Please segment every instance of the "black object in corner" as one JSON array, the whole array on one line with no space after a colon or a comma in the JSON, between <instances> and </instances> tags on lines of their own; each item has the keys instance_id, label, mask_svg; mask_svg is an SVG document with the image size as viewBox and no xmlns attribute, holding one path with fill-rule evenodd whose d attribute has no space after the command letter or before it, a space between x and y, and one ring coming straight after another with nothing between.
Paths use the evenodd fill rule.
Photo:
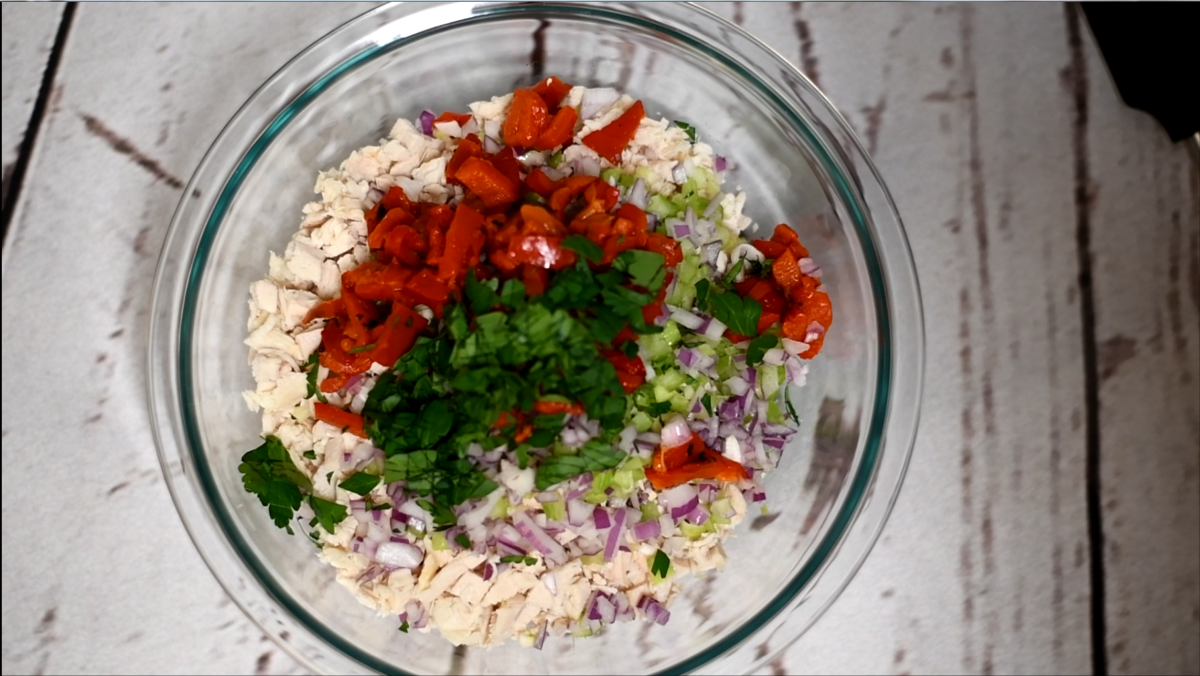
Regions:
<instances>
[{"instance_id":1,"label":"black object in corner","mask_svg":"<svg viewBox=\"0 0 1200 676\"><path fill-rule=\"evenodd\" d=\"M1127 105L1147 112L1160 121L1173 141L1178 141L1200 131L1200 58L1195 36L1200 20L1200 6L1189 2L1081 2L1081 7L1120 94Z\"/></svg>"}]
</instances>

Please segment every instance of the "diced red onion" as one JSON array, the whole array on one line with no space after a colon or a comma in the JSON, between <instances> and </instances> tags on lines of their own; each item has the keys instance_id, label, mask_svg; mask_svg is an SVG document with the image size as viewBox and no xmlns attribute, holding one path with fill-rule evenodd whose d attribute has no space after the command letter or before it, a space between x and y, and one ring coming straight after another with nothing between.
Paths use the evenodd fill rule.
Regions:
<instances>
[{"instance_id":1,"label":"diced red onion","mask_svg":"<svg viewBox=\"0 0 1200 676\"><path fill-rule=\"evenodd\" d=\"M672 170L672 179L676 184L681 185L686 182L688 177L685 169L682 163L677 163Z\"/></svg>"},{"instance_id":2,"label":"diced red onion","mask_svg":"<svg viewBox=\"0 0 1200 676\"><path fill-rule=\"evenodd\" d=\"M635 540L642 541L657 538L661 536L661 526L658 519L652 519L638 523L633 526L632 531Z\"/></svg>"},{"instance_id":3,"label":"diced red onion","mask_svg":"<svg viewBox=\"0 0 1200 676\"><path fill-rule=\"evenodd\" d=\"M356 374L349 379L344 387L347 393L352 396L356 395L361 389L364 381L363 374Z\"/></svg>"},{"instance_id":4,"label":"diced red onion","mask_svg":"<svg viewBox=\"0 0 1200 676\"><path fill-rule=\"evenodd\" d=\"M656 445L661 444L661 435L657 432L646 432L638 433L636 439L640 442L647 442Z\"/></svg>"},{"instance_id":5,"label":"diced red onion","mask_svg":"<svg viewBox=\"0 0 1200 676\"><path fill-rule=\"evenodd\" d=\"M781 341L784 351L793 356L797 356L807 350L809 346L806 343L785 338Z\"/></svg>"},{"instance_id":6,"label":"diced red onion","mask_svg":"<svg viewBox=\"0 0 1200 676\"><path fill-rule=\"evenodd\" d=\"M682 326L692 330L700 330L704 324L706 318L682 308L668 306L670 313L670 318Z\"/></svg>"},{"instance_id":7,"label":"diced red onion","mask_svg":"<svg viewBox=\"0 0 1200 676\"><path fill-rule=\"evenodd\" d=\"M673 236L677 239L682 239L688 237L692 231L690 226L686 224L678 224L673 227Z\"/></svg>"},{"instance_id":8,"label":"diced red onion","mask_svg":"<svg viewBox=\"0 0 1200 676\"><path fill-rule=\"evenodd\" d=\"M688 505L687 509L681 512L681 515L686 513L694 506L692 503L698 499L698 492L696 487L690 484L685 483L662 491L659 495L659 499L669 510L673 511L678 508Z\"/></svg>"},{"instance_id":9,"label":"diced red onion","mask_svg":"<svg viewBox=\"0 0 1200 676\"><path fill-rule=\"evenodd\" d=\"M496 571L495 566L490 562L486 562L484 568L483 575L482 577L484 581L488 581L494 576Z\"/></svg>"},{"instance_id":10,"label":"diced red onion","mask_svg":"<svg viewBox=\"0 0 1200 676\"><path fill-rule=\"evenodd\" d=\"M609 528L612 524L609 513L602 506L596 506L593 511L593 519L597 529L602 529Z\"/></svg>"},{"instance_id":11,"label":"diced red onion","mask_svg":"<svg viewBox=\"0 0 1200 676\"><path fill-rule=\"evenodd\" d=\"M825 329L822 325L815 321L811 321L806 331L805 342L810 344L825 334Z\"/></svg>"},{"instance_id":12,"label":"diced red onion","mask_svg":"<svg viewBox=\"0 0 1200 676\"><path fill-rule=\"evenodd\" d=\"M776 449L782 449L785 445L785 440L779 437L769 437L763 436L762 442L765 446L769 446Z\"/></svg>"},{"instance_id":13,"label":"diced red onion","mask_svg":"<svg viewBox=\"0 0 1200 676\"><path fill-rule=\"evenodd\" d=\"M504 146L498 141L491 138L492 137L485 136L483 142L483 147L486 152L491 153L499 152Z\"/></svg>"},{"instance_id":14,"label":"diced red onion","mask_svg":"<svg viewBox=\"0 0 1200 676\"><path fill-rule=\"evenodd\" d=\"M669 611L658 601L647 595L643 599L639 604L639 608L641 608L649 620L661 625L665 625L669 621L670 615Z\"/></svg>"},{"instance_id":15,"label":"diced red onion","mask_svg":"<svg viewBox=\"0 0 1200 676\"><path fill-rule=\"evenodd\" d=\"M763 431L764 435L769 435L787 437L796 433L796 430L786 425L772 423L768 423L764 426Z\"/></svg>"},{"instance_id":16,"label":"diced red onion","mask_svg":"<svg viewBox=\"0 0 1200 676\"><path fill-rule=\"evenodd\" d=\"M707 339L715 341L720 339L727 327L719 320L713 317L704 328L702 333Z\"/></svg>"},{"instance_id":17,"label":"diced red onion","mask_svg":"<svg viewBox=\"0 0 1200 676\"><path fill-rule=\"evenodd\" d=\"M473 115L466 123L461 126L461 130L464 135L472 135L478 133L479 129L479 124L476 118Z\"/></svg>"},{"instance_id":18,"label":"diced red onion","mask_svg":"<svg viewBox=\"0 0 1200 676\"><path fill-rule=\"evenodd\" d=\"M691 367L694 362L696 354L694 351L688 348L683 348L678 351L676 356L678 361L686 367Z\"/></svg>"},{"instance_id":19,"label":"diced red onion","mask_svg":"<svg viewBox=\"0 0 1200 676\"><path fill-rule=\"evenodd\" d=\"M677 414L670 418L664 426L661 432L661 439L662 445L666 448L672 448L687 443L691 438L693 433L688 426L686 420Z\"/></svg>"},{"instance_id":20,"label":"diced red onion","mask_svg":"<svg viewBox=\"0 0 1200 676\"><path fill-rule=\"evenodd\" d=\"M412 569L417 567L422 562L424 555L420 549L410 544L402 542L389 542L379 544L374 557L377 562L401 568Z\"/></svg>"},{"instance_id":21,"label":"diced red onion","mask_svg":"<svg viewBox=\"0 0 1200 676\"><path fill-rule=\"evenodd\" d=\"M566 553L562 546L541 528L537 526L526 512L518 511L511 514L512 521L518 531L540 552L554 561L559 563L566 562Z\"/></svg>"},{"instance_id":22,"label":"diced red onion","mask_svg":"<svg viewBox=\"0 0 1200 676\"><path fill-rule=\"evenodd\" d=\"M687 520L696 525L704 525L708 520L710 515L708 511L704 506L697 504L686 516Z\"/></svg>"},{"instance_id":23,"label":"diced red onion","mask_svg":"<svg viewBox=\"0 0 1200 676\"><path fill-rule=\"evenodd\" d=\"M710 201L702 215L703 219L709 219L716 214L718 208L723 197L722 193L717 193Z\"/></svg>"},{"instance_id":24,"label":"diced red onion","mask_svg":"<svg viewBox=\"0 0 1200 676\"><path fill-rule=\"evenodd\" d=\"M630 189L629 194L626 201L644 210L647 205L648 197L645 182L642 178L638 178Z\"/></svg>"},{"instance_id":25,"label":"diced red onion","mask_svg":"<svg viewBox=\"0 0 1200 676\"><path fill-rule=\"evenodd\" d=\"M592 517L593 511L590 504L578 499L572 499L567 501L567 515L569 524L576 527L584 525Z\"/></svg>"},{"instance_id":26,"label":"diced red onion","mask_svg":"<svg viewBox=\"0 0 1200 676\"><path fill-rule=\"evenodd\" d=\"M599 619L606 624L611 624L614 620L616 611L615 607L607 595L599 594L595 602L595 605L599 615Z\"/></svg>"},{"instance_id":27,"label":"diced red onion","mask_svg":"<svg viewBox=\"0 0 1200 676\"><path fill-rule=\"evenodd\" d=\"M560 497L558 493L554 491L547 491L536 494L536 497L538 501L542 503L551 502L556 502L560 501Z\"/></svg>"},{"instance_id":28,"label":"diced red onion","mask_svg":"<svg viewBox=\"0 0 1200 676\"><path fill-rule=\"evenodd\" d=\"M636 426L632 425L628 425L619 433L617 445L618 449L625 452L632 450L634 442L636 438L637 432Z\"/></svg>"},{"instance_id":29,"label":"diced red onion","mask_svg":"<svg viewBox=\"0 0 1200 676\"><path fill-rule=\"evenodd\" d=\"M701 262L711 264L715 263L722 249L722 243L718 240L706 243L700 247L701 258Z\"/></svg>"},{"instance_id":30,"label":"diced red onion","mask_svg":"<svg viewBox=\"0 0 1200 676\"><path fill-rule=\"evenodd\" d=\"M775 366L783 365L787 355L783 349L779 348L770 348L764 354L763 359L763 363Z\"/></svg>"},{"instance_id":31,"label":"diced red onion","mask_svg":"<svg viewBox=\"0 0 1200 676\"><path fill-rule=\"evenodd\" d=\"M670 509L670 513L673 520L677 521L690 513L700 504L697 496L693 495L693 497L683 504Z\"/></svg>"},{"instance_id":32,"label":"diced red onion","mask_svg":"<svg viewBox=\"0 0 1200 676\"><path fill-rule=\"evenodd\" d=\"M704 503L711 503L715 498L718 491L718 487L710 483L705 482L699 484L697 488L700 500Z\"/></svg>"},{"instance_id":33,"label":"diced red onion","mask_svg":"<svg viewBox=\"0 0 1200 676\"><path fill-rule=\"evenodd\" d=\"M714 166L715 170L719 172L726 170L727 165L727 161L725 157L718 155L714 157Z\"/></svg>"},{"instance_id":34,"label":"diced red onion","mask_svg":"<svg viewBox=\"0 0 1200 676\"><path fill-rule=\"evenodd\" d=\"M729 387L734 396L743 396L749 391L752 385L744 379L738 376L735 376L727 380L725 384ZM753 373L754 371L750 369L749 373Z\"/></svg>"},{"instance_id":35,"label":"diced red onion","mask_svg":"<svg viewBox=\"0 0 1200 676\"><path fill-rule=\"evenodd\" d=\"M425 110L420 113L419 119L422 131L426 136L433 136L433 124L435 117L431 111Z\"/></svg>"},{"instance_id":36,"label":"diced red onion","mask_svg":"<svg viewBox=\"0 0 1200 676\"><path fill-rule=\"evenodd\" d=\"M617 509L613 516L613 523L608 534L604 552L604 561L611 561L621 537L624 528L625 520L625 510Z\"/></svg>"}]
</instances>

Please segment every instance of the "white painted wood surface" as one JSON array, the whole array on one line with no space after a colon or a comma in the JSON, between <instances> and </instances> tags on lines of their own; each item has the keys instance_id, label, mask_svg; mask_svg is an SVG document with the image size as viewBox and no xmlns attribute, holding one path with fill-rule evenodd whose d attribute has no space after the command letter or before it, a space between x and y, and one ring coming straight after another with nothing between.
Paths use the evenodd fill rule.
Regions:
<instances>
[{"instance_id":1,"label":"white painted wood surface","mask_svg":"<svg viewBox=\"0 0 1200 676\"><path fill-rule=\"evenodd\" d=\"M1150 118L1122 106L1085 31L1087 126L1076 136L1075 79L1080 60L1072 50L1060 5L993 5L722 3L710 7L745 26L811 75L863 136L900 208L914 251L926 304L928 367L920 433L906 485L882 539L848 590L817 625L769 666L768 673L1086 673L1092 669L1090 557L1086 510L1086 386L1077 240L1076 153L1085 148L1099 380L1109 668L1115 673L1200 672L1200 348L1197 169L1182 145L1171 145ZM62 88L46 115L3 252L3 404L3 669L5 673L287 673L299 670L227 601L188 541L161 480L143 401L145 326L154 261L181 186L223 123L262 81L299 49L364 8L350 5L80 5L54 85ZM5 148L8 152L10 98L35 97L44 56L57 24L45 18L10 54L9 4L5 4ZM13 70L29 83L8 89Z\"/></svg>"},{"instance_id":2,"label":"white painted wood surface","mask_svg":"<svg viewBox=\"0 0 1200 676\"><path fill-rule=\"evenodd\" d=\"M42 77L54 40L62 13L62 5L39 6L31 3L4 3L0 8L0 17L5 28L3 35L3 62L6 66L0 76L3 106L0 130L0 150L3 166L3 193L7 194L10 180L42 81Z\"/></svg>"}]
</instances>

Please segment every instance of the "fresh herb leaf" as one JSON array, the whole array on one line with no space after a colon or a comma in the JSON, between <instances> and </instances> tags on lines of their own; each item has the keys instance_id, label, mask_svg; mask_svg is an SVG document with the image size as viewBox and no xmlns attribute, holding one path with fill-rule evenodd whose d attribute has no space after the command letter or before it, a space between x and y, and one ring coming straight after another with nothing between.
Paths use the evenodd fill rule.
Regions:
<instances>
[{"instance_id":1,"label":"fresh herb leaf","mask_svg":"<svg viewBox=\"0 0 1200 676\"><path fill-rule=\"evenodd\" d=\"M576 455L554 455L542 460L537 468L536 483L537 490L544 490L560 482L588 471L599 471L616 467L625 457L624 453L616 449L611 440L592 439L579 448Z\"/></svg>"},{"instance_id":2,"label":"fresh herb leaf","mask_svg":"<svg viewBox=\"0 0 1200 676\"><path fill-rule=\"evenodd\" d=\"M661 579L665 578L669 572L671 562L669 556L659 549L654 556L651 567L652 575Z\"/></svg>"},{"instance_id":3,"label":"fresh herb leaf","mask_svg":"<svg viewBox=\"0 0 1200 676\"><path fill-rule=\"evenodd\" d=\"M379 484L381 477L364 472L357 472L339 483L338 487L350 492L362 496L366 495Z\"/></svg>"},{"instance_id":4,"label":"fresh herb leaf","mask_svg":"<svg viewBox=\"0 0 1200 676\"><path fill-rule=\"evenodd\" d=\"M707 304L711 286L709 279L703 278L697 282L695 286L696 294L696 303L697 307L703 308L707 307Z\"/></svg>"},{"instance_id":5,"label":"fresh herb leaf","mask_svg":"<svg viewBox=\"0 0 1200 676\"><path fill-rule=\"evenodd\" d=\"M751 340L746 355L746 366L754 366L761 362L767 350L771 349L777 346L779 342L778 338L774 334L766 333Z\"/></svg>"},{"instance_id":6,"label":"fresh herb leaf","mask_svg":"<svg viewBox=\"0 0 1200 676\"><path fill-rule=\"evenodd\" d=\"M744 267L746 260L745 258L741 258L729 269L723 279L725 285L728 286L732 285L738 274Z\"/></svg>"},{"instance_id":7,"label":"fresh herb leaf","mask_svg":"<svg viewBox=\"0 0 1200 676\"><path fill-rule=\"evenodd\" d=\"M572 234L563 240L562 247L575 252L588 261L596 264L600 263L604 255L603 249L583 235L577 234Z\"/></svg>"},{"instance_id":8,"label":"fresh herb leaf","mask_svg":"<svg viewBox=\"0 0 1200 676\"><path fill-rule=\"evenodd\" d=\"M455 538L455 542L464 549L468 549L471 547L471 543L469 537L466 533L459 533Z\"/></svg>"},{"instance_id":9,"label":"fresh herb leaf","mask_svg":"<svg viewBox=\"0 0 1200 676\"><path fill-rule=\"evenodd\" d=\"M316 456L315 451L310 449L310 450L306 451L302 454L306 459L315 460Z\"/></svg>"},{"instance_id":10,"label":"fresh herb leaf","mask_svg":"<svg viewBox=\"0 0 1200 676\"><path fill-rule=\"evenodd\" d=\"M329 533L333 533L336 525L346 518L348 512L347 508L343 505L320 498L314 495L310 495L308 499L308 503L313 510L317 520L321 526Z\"/></svg>"},{"instance_id":11,"label":"fresh herb leaf","mask_svg":"<svg viewBox=\"0 0 1200 676\"><path fill-rule=\"evenodd\" d=\"M467 275L464 287L464 292L473 314L481 314L489 311L501 302L496 291L498 287L498 279L492 279L482 282L477 280L474 269L470 269Z\"/></svg>"},{"instance_id":12,"label":"fresh herb leaf","mask_svg":"<svg viewBox=\"0 0 1200 676\"><path fill-rule=\"evenodd\" d=\"M697 133L695 127L685 121L675 120L674 125L684 130L690 141L695 142L697 137Z\"/></svg>"},{"instance_id":13,"label":"fresh herb leaf","mask_svg":"<svg viewBox=\"0 0 1200 676\"><path fill-rule=\"evenodd\" d=\"M357 354L371 350L377 346L373 343L352 348L346 351L350 354Z\"/></svg>"},{"instance_id":14,"label":"fresh herb leaf","mask_svg":"<svg viewBox=\"0 0 1200 676\"><path fill-rule=\"evenodd\" d=\"M638 355L639 350L638 345L635 341L629 340L622 345L621 350L626 357L632 358Z\"/></svg>"},{"instance_id":15,"label":"fresh herb leaf","mask_svg":"<svg viewBox=\"0 0 1200 676\"><path fill-rule=\"evenodd\" d=\"M268 435L260 446L244 454L238 469L243 476L244 489L257 496L262 504L267 507L269 514L277 526L293 533L290 523L293 514L302 504L304 491L310 491L312 487L311 480L297 468L281 441L276 437Z\"/></svg>"},{"instance_id":16,"label":"fresh herb leaf","mask_svg":"<svg viewBox=\"0 0 1200 676\"><path fill-rule=\"evenodd\" d=\"M551 168L556 168L563 162L564 158L564 152L561 150L554 153L548 158L547 163Z\"/></svg>"},{"instance_id":17,"label":"fresh herb leaf","mask_svg":"<svg viewBox=\"0 0 1200 676\"><path fill-rule=\"evenodd\" d=\"M701 402L706 412L710 418L713 414L713 411L711 393L705 393L701 399Z\"/></svg>"},{"instance_id":18,"label":"fresh herb leaf","mask_svg":"<svg viewBox=\"0 0 1200 676\"><path fill-rule=\"evenodd\" d=\"M647 414L652 417L658 417L666 414L671 411L671 401L664 401L662 402L655 402L651 404L645 409Z\"/></svg>"},{"instance_id":19,"label":"fresh herb leaf","mask_svg":"<svg viewBox=\"0 0 1200 676\"><path fill-rule=\"evenodd\" d=\"M305 363L305 367L307 375L307 398L316 397L321 403L327 403L327 399L320 390L317 382L319 371L319 357L318 353L314 351Z\"/></svg>"},{"instance_id":20,"label":"fresh herb leaf","mask_svg":"<svg viewBox=\"0 0 1200 676\"><path fill-rule=\"evenodd\" d=\"M517 310L524 306L526 299L526 287L524 283L516 279L509 279L502 288L500 295L500 300L502 304L512 309Z\"/></svg>"},{"instance_id":21,"label":"fresh herb leaf","mask_svg":"<svg viewBox=\"0 0 1200 676\"><path fill-rule=\"evenodd\" d=\"M406 633L408 633L410 626L409 622L407 620L402 622L398 628L399 631Z\"/></svg>"},{"instance_id":22,"label":"fresh herb leaf","mask_svg":"<svg viewBox=\"0 0 1200 676\"><path fill-rule=\"evenodd\" d=\"M613 262L613 268L625 272L632 278L634 283L646 289L652 294L657 294L665 280L665 260L662 255L654 252L635 249L631 249L621 253Z\"/></svg>"},{"instance_id":23,"label":"fresh herb leaf","mask_svg":"<svg viewBox=\"0 0 1200 676\"><path fill-rule=\"evenodd\" d=\"M740 296L731 292L712 294L710 298L712 310L717 319L735 332L744 336L757 336L757 326L762 310L761 304L752 298Z\"/></svg>"},{"instance_id":24,"label":"fresh herb leaf","mask_svg":"<svg viewBox=\"0 0 1200 676\"><path fill-rule=\"evenodd\" d=\"M500 563L523 563L527 565L535 565L537 561L536 557L519 555L505 555L500 558Z\"/></svg>"}]
</instances>

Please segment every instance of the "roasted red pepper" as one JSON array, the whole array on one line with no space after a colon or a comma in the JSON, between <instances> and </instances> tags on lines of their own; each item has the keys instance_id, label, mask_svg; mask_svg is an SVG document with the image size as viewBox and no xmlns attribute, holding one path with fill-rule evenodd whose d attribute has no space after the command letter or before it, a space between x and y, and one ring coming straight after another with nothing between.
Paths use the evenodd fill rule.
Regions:
<instances>
[{"instance_id":1,"label":"roasted red pepper","mask_svg":"<svg viewBox=\"0 0 1200 676\"><path fill-rule=\"evenodd\" d=\"M364 428L364 420L362 416L323 402L314 402L314 412L317 419L363 438L368 438Z\"/></svg>"},{"instance_id":2,"label":"roasted red pepper","mask_svg":"<svg viewBox=\"0 0 1200 676\"><path fill-rule=\"evenodd\" d=\"M622 151L627 147L634 137L641 121L645 116L643 104L640 100L635 103L620 116L604 127L590 133L582 139L582 143L613 164L619 163Z\"/></svg>"}]
</instances>

